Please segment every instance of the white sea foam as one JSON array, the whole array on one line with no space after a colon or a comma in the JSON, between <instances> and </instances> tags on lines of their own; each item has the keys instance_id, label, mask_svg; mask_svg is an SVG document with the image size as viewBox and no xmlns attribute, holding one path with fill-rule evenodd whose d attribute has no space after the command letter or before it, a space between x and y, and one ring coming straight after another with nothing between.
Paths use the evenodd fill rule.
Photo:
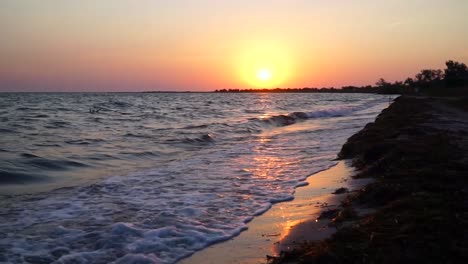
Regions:
<instances>
[{"instance_id":1,"label":"white sea foam","mask_svg":"<svg viewBox=\"0 0 468 264\"><path fill-rule=\"evenodd\" d=\"M374 99L376 100L371 100L366 102L363 104L356 105L352 106L336 106L323 109L306 113L307 117L310 118L334 117L336 117L344 116L363 110L371 108L375 106L383 104L382 103L382 99Z\"/></svg>"}]
</instances>

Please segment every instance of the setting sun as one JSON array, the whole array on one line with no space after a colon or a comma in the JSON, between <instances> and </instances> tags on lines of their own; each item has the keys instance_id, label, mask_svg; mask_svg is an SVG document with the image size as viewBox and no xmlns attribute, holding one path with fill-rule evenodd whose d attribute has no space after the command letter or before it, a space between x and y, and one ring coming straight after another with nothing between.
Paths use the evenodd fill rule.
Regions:
<instances>
[{"instance_id":1,"label":"setting sun","mask_svg":"<svg viewBox=\"0 0 468 264\"><path fill-rule=\"evenodd\" d=\"M264 41L253 41L252 43L248 43L244 50L237 57L237 66L240 76L244 82L253 88L274 88L282 85L286 82L291 80L293 69L291 62L293 60L290 54L290 48L286 45L281 45L273 41L265 43Z\"/></svg>"},{"instance_id":2,"label":"setting sun","mask_svg":"<svg viewBox=\"0 0 468 264\"><path fill-rule=\"evenodd\" d=\"M257 73L257 78L262 81L267 81L271 79L272 75L271 71L268 69L260 69Z\"/></svg>"}]
</instances>

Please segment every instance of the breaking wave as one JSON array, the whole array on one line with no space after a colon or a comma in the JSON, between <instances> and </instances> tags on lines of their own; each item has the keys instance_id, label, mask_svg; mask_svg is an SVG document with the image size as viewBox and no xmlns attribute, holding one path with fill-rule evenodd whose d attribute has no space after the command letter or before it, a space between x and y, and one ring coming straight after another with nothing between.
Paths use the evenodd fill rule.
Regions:
<instances>
[{"instance_id":1,"label":"breaking wave","mask_svg":"<svg viewBox=\"0 0 468 264\"><path fill-rule=\"evenodd\" d=\"M375 100L366 103L365 105L351 106L342 106L327 108L309 112L293 112L289 114L284 115L276 115L265 118L256 118L252 119L254 122L264 124L270 126L274 126L279 127L291 125L308 119L323 118L328 118L346 116L358 111L372 107L381 102L381 100Z\"/></svg>"}]
</instances>

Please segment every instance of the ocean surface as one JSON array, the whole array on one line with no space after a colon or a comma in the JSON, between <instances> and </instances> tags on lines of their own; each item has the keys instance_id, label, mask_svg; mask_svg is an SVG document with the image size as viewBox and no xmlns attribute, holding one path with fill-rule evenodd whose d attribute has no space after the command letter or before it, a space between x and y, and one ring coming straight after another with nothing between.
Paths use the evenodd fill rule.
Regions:
<instances>
[{"instance_id":1,"label":"ocean surface","mask_svg":"<svg viewBox=\"0 0 468 264\"><path fill-rule=\"evenodd\" d=\"M295 187L302 185L305 177L336 164L334 159L347 138L375 119L378 113L389 104L389 96L366 94L230 94L208 93L90 93L23 94L0 94L0 263L169 263L173 263L211 244L229 239L243 231L252 218L266 211L274 203L292 199Z\"/></svg>"}]
</instances>

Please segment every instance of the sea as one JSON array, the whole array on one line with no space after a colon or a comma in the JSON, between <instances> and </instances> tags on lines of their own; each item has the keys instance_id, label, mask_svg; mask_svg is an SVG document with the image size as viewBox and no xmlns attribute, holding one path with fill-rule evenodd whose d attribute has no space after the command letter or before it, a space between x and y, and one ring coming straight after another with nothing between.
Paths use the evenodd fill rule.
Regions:
<instances>
[{"instance_id":1,"label":"sea","mask_svg":"<svg viewBox=\"0 0 468 264\"><path fill-rule=\"evenodd\" d=\"M247 229L247 223L270 208L272 204L293 199L294 188L303 185L306 177L337 164L336 155L348 138L374 119L389 103L390 97L375 94L313 93L1 93L0 98L0 263L174 263L212 244L227 240Z\"/></svg>"}]
</instances>

